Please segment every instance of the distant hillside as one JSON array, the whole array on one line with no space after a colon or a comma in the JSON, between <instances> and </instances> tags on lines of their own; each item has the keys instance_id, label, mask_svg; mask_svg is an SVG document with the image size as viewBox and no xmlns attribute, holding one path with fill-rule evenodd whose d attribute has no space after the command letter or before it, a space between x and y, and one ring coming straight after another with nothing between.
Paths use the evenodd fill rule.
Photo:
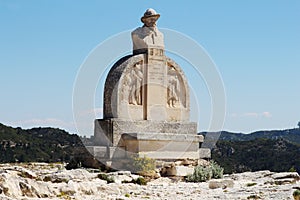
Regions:
<instances>
[{"instance_id":1,"label":"distant hillside","mask_svg":"<svg viewBox=\"0 0 300 200\"><path fill-rule=\"evenodd\" d=\"M220 165L224 167L226 173L263 170L267 169L274 171L286 171L295 169L300 172L300 129L291 129L280 131L260 131L250 134L239 134L227 132L215 133L208 134L204 132L206 143L202 146L212 147L212 159L216 160ZM88 153L78 135L74 134L70 134L63 130L52 128L35 128L26 130L19 128L14 128L6 126L0 123L0 163L15 162L68 162L72 163L71 167L75 167L79 165L87 167L94 167L98 168L102 165L97 161Z\"/></svg>"},{"instance_id":2,"label":"distant hillside","mask_svg":"<svg viewBox=\"0 0 300 200\"><path fill-rule=\"evenodd\" d=\"M205 135L205 142L202 146L212 148L212 159L216 160L219 164L225 168L225 172L228 173L263 170L282 171L286 171L295 169L300 173L300 129L290 129L286 130L258 131L250 134L234 133L223 131L222 132L210 133L204 132L199 134Z\"/></svg>"},{"instance_id":3,"label":"distant hillside","mask_svg":"<svg viewBox=\"0 0 300 200\"><path fill-rule=\"evenodd\" d=\"M219 140L216 145L216 146L212 151L212 158L220 164L224 169L225 173L231 173L248 171L269 170L277 172L287 171L292 170L296 170L300 173L300 145L296 145L289 142L283 139L266 139L261 138L247 141L231 141Z\"/></svg>"},{"instance_id":4,"label":"distant hillside","mask_svg":"<svg viewBox=\"0 0 300 200\"><path fill-rule=\"evenodd\" d=\"M214 146L215 142L219 140L230 141L248 141L258 139L269 139L274 140L279 139L283 139L290 142L291 143L300 145L300 129L296 128L298 129L277 130L265 131L259 131L248 134L239 133L235 133L224 131L212 133L204 132L198 133L204 135L206 140L204 146L207 147L211 148Z\"/></svg>"},{"instance_id":5,"label":"distant hillside","mask_svg":"<svg viewBox=\"0 0 300 200\"><path fill-rule=\"evenodd\" d=\"M70 134L63 130L55 128L34 128L26 130L19 128L14 128L0 124L0 163L15 162L69 162L73 159L79 159L79 155L82 159L91 158L91 156L86 150L79 137L75 134Z\"/></svg>"}]
</instances>

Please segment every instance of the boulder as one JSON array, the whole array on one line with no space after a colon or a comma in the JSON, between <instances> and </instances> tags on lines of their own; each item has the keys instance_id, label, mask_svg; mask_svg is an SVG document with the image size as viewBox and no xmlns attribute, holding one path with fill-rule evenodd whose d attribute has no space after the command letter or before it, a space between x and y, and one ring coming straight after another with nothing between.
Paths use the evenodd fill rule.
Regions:
<instances>
[{"instance_id":1,"label":"boulder","mask_svg":"<svg viewBox=\"0 0 300 200\"><path fill-rule=\"evenodd\" d=\"M281 173L276 173L271 176L273 179L285 179L290 178L296 180L296 181L300 180L300 177L298 173L296 172L279 172Z\"/></svg>"},{"instance_id":2,"label":"boulder","mask_svg":"<svg viewBox=\"0 0 300 200\"><path fill-rule=\"evenodd\" d=\"M234 181L230 179L213 179L208 182L210 190L211 189L223 188L222 189L228 188L232 188L234 185Z\"/></svg>"},{"instance_id":3,"label":"boulder","mask_svg":"<svg viewBox=\"0 0 300 200\"><path fill-rule=\"evenodd\" d=\"M194 167L190 166L192 167L186 166L178 166L174 167L176 168L176 176L180 176L184 177L188 175L193 174L194 170Z\"/></svg>"},{"instance_id":4,"label":"boulder","mask_svg":"<svg viewBox=\"0 0 300 200\"><path fill-rule=\"evenodd\" d=\"M161 176L176 176L177 174L177 170L175 164L176 163L166 163L166 165L165 163L163 167L162 167L160 172Z\"/></svg>"}]
</instances>

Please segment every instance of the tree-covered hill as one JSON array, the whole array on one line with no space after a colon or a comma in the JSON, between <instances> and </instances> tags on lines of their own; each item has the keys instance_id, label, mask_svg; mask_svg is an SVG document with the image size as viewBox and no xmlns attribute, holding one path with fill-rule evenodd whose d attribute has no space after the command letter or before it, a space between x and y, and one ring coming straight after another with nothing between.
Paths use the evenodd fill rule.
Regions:
<instances>
[{"instance_id":1,"label":"tree-covered hill","mask_svg":"<svg viewBox=\"0 0 300 200\"><path fill-rule=\"evenodd\" d=\"M205 141L202 147L207 147L212 149L212 159L216 160L220 165L224 167L226 173L263 170L282 171L287 171L291 169L295 169L300 173L300 131L299 127L294 129L263 131L258 131L250 134L234 133L224 131L211 133L205 132L199 133L205 135Z\"/></svg>"},{"instance_id":2,"label":"tree-covered hill","mask_svg":"<svg viewBox=\"0 0 300 200\"><path fill-rule=\"evenodd\" d=\"M60 129L50 128L34 128L26 130L19 128L14 128L6 126L0 123L0 163L13 162L68 162L75 156L75 152L79 149L83 147L83 145L79 137L75 134L70 134L65 131ZM86 151L84 154L88 155Z\"/></svg>"},{"instance_id":3,"label":"tree-covered hill","mask_svg":"<svg viewBox=\"0 0 300 200\"><path fill-rule=\"evenodd\" d=\"M270 139L274 140L279 139L283 139L292 143L296 144L300 144L300 131L299 127L294 129L280 130L260 131L255 132L248 134L238 133L234 133L225 131L221 131L221 133L207 134L209 132L203 132L199 134L207 135L210 137L216 137L220 136L220 137L215 139L229 141L249 141L251 140L264 138L265 139Z\"/></svg>"},{"instance_id":4,"label":"tree-covered hill","mask_svg":"<svg viewBox=\"0 0 300 200\"><path fill-rule=\"evenodd\" d=\"M233 141L219 140L216 145L216 146L212 151L212 158L220 164L224 169L225 173L231 173L248 171L269 170L277 172L281 172L285 171L296 170L300 173L300 146L289 142L284 139L269 139L260 138L251 140L243 141Z\"/></svg>"},{"instance_id":5,"label":"tree-covered hill","mask_svg":"<svg viewBox=\"0 0 300 200\"><path fill-rule=\"evenodd\" d=\"M293 168L300 172L300 129L291 129L280 131L261 131L250 134L240 134L225 132L221 132L221 134L210 134L204 133L206 141L219 139L217 143L213 145L212 154L212 159L216 160L219 164L225 168L225 173L262 170L283 171L287 171ZM74 134L70 134L63 130L52 128L34 128L26 130L19 128L14 128L6 126L0 123L0 163L15 162L66 162L75 161L75 165L80 163L84 166L91 167L95 166L98 167L102 164L97 161L88 153L78 135Z\"/></svg>"}]
</instances>

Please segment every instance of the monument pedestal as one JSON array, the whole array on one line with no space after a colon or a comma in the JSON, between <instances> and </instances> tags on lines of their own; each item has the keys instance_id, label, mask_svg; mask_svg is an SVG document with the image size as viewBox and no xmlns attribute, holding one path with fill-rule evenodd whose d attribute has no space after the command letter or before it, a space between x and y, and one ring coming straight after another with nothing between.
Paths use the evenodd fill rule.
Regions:
<instances>
[{"instance_id":1,"label":"monument pedestal","mask_svg":"<svg viewBox=\"0 0 300 200\"><path fill-rule=\"evenodd\" d=\"M203 135L197 135L196 131L197 125L193 122L167 122L143 120L139 121L132 121L117 119L108 119L110 120L97 119L95 122L95 145L99 146L98 151L94 152L95 157L111 159L116 158L125 158L133 154L136 154L140 156L145 156L156 159L199 159L199 147L203 140Z\"/></svg>"},{"instance_id":2,"label":"monument pedestal","mask_svg":"<svg viewBox=\"0 0 300 200\"><path fill-rule=\"evenodd\" d=\"M121 139L123 147L127 152L138 153L139 156L144 157L144 156L155 159L199 159L199 144L203 142L203 135L188 135L169 133L130 133L128 134L123 134Z\"/></svg>"},{"instance_id":3,"label":"monument pedestal","mask_svg":"<svg viewBox=\"0 0 300 200\"><path fill-rule=\"evenodd\" d=\"M194 122L172 122L160 121L140 120L132 121L123 119L113 118L111 119L96 119L94 126L95 128L94 133L95 139L94 144L98 146L119 146L119 144L122 134L139 133L145 133L154 135L158 133L171 133L177 135L197 135L197 124Z\"/></svg>"}]
</instances>

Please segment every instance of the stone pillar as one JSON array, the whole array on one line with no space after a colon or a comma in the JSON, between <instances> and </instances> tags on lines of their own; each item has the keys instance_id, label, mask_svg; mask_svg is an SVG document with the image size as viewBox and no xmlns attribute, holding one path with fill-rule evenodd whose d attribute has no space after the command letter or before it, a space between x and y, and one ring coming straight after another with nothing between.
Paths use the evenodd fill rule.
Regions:
<instances>
[{"instance_id":1,"label":"stone pillar","mask_svg":"<svg viewBox=\"0 0 300 200\"><path fill-rule=\"evenodd\" d=\"M167 119L166 108L167 96L166 87L167 75L166 58L164 54L164 50L157 48L149 48L146 55L146 71L147 71L145 95L146 99L146 107L145 105L146 113L146 119L148 120L163 121Z\"/></svg>"}]
</instances>

